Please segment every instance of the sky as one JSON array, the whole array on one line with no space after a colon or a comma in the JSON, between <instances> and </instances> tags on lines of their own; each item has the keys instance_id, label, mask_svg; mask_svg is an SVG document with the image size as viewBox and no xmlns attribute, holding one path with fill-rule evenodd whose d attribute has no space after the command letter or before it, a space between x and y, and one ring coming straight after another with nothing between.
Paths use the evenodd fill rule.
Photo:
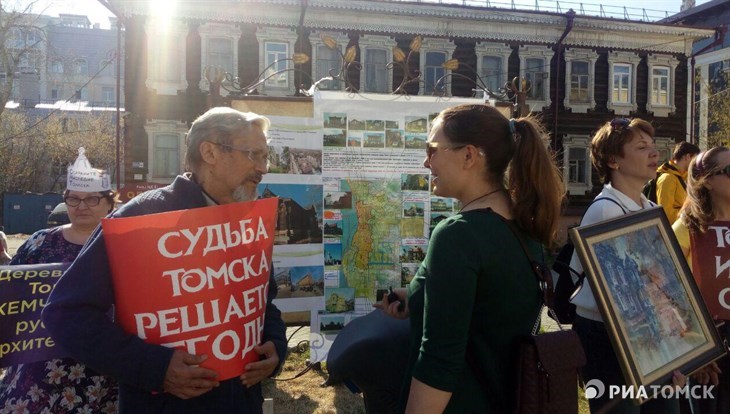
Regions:
<instances>
[{"instance_id":1,"label":"sky","mask_svg":"<svg viewBox=\"0 0 730 414\"><path fill-rule=\"evenodd\" d=\"M92 23L99 23L102 28L110 28L108 17L113 16L111 12L95 0L5 0L3 6L10 9L17 10L33 2L33 12L56 16L60 13L87 15ZM587 0L582 3L588 15L589 10L599 11L599 4L603 4L604 11L608 14L617 17L621 17L624 6L632 18L639 18L642 13L641 8L647 9L647 15L651 17L659 16L664 17L660 11L669 11L670 15L679 12L682 0L643 0L639 3L635 0ZM580 0L558 1L563 12L572 7L578 12L581 2ZM539 0L541 10L554 11L556 0ZM489 0L490 4L494 7L503 7L508 8L511 0ZM486 5L488 0L466 0L467 5ZM534 8L535 0L515 0L515 4L524 4ZM463 0L443 0L444 3L462 3ZM696 6L705 3L711 0L696 0ZM153 0L160 3L174 1L172 0ZM204 3L212 0L199 0Z\"/></svg>"}]
</instances>

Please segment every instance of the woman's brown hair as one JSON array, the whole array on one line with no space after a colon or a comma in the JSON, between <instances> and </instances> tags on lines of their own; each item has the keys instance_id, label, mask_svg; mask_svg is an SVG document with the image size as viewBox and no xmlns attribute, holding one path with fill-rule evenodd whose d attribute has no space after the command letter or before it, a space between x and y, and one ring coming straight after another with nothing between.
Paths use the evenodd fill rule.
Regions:
<instances>
[{"instance_id":1,"label":"woman's brown hair","mask_svg":"<svg viewBox=\"0 0 730 414\"><path fill-rule=\"evenodd\" d=\"M687 185L687 196L680 212L680 221L687 227L690 232L694 233L705 232L709 224L714 221L714 216L711 193L706 183L708 178L719 169L718 158L719 154L730 150L728 147L716 147L699 154L691 161L688 168Z\"/></svg>"},{"instance_id":2,"label":"woman's brown hair","mask_svg":"<svg viewBox=\"0 0 730 414\"><path fill-rule=\"evenodd\" d=\"M458 145L470 144L480 148L485 155L488 168L487 179L499 183L505 183L511 197L514 218L518 225L532 237L549 246L553 243L557 235L562 202L565 192L560 173L546 145L547 135L538 121L531 117L509 120L494 107L486 105L460 105L442 111L438 117L442 122L442 130L451 142Z\"/></svg>"},{"instance_id":3,"label":"woman's brown hair","mask_svg":"<svg viewBox=\"0 0 730 414\"><path fill-rule=\"evenodd\" d=\"M598 173L602 183L606 184L611 182L611 171L610 164L614 161L614 157L624 157L623 149L624 145L643 131L653 138L655 131L652 125L647 121L637 118L632 119L622 118L617 118L605 123L595 134L591 142L591 159L594 166Z\"/></svg>"}]
</instances>

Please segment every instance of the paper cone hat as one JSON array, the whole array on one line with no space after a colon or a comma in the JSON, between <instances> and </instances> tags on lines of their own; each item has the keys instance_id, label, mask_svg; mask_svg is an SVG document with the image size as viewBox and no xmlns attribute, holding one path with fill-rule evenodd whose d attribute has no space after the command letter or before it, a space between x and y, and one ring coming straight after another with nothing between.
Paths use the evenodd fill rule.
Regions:
<instances>
[{"instance_id":1,"label":"paper cone hat","mask_svg":"<svg viewBox=\"0 0 730 414\"><path fill-rule=\"evenodd\" d=\"M67 178L67 189L72 191L95 192L111 191L111 185L109 175L102 170L92 168L85 154L85 150L82 146L79 150L79 154L75 162L68 167Z\"/></svg>"}]
</instances>

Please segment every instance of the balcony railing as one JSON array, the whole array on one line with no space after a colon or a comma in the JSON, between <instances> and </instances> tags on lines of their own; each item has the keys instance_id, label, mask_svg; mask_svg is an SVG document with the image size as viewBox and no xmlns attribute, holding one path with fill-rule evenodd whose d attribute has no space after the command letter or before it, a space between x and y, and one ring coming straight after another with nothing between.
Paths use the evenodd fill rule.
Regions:
<instances>
[{"instance_id":1,"label":"balcony railing","mask_svg":"<svg viewBox=\"0 0 730 414\"><path fill-rule=\"evenodd\" d=\"M608 4L558 0L371 0L382 2L401 2L422 3L443 4L516 10L521 11L535 11L559 13L565 13L571 8L579 15L649 22L653 22L663 19L679 12L681 10L662 10L632 7L627 7ZM676 1L678 7L681 2Z\"/></svg>"}]
</instances>

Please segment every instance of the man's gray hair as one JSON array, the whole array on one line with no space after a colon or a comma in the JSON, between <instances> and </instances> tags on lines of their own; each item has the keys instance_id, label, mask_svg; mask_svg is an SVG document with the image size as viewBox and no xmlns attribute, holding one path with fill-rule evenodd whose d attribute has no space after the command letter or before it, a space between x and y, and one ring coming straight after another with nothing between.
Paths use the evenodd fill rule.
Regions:
<instances>
[{"instance_id":1,"label":"man's gray hair","mask_svg":"<svg viewBox=\"0 0 730 414\"><path fill-rule=\"evenodd\" d=\"M234 139L241 133L248 133L254 125L259 127L265 135L270 127L270 119L252 112L242 112L229 107L215 107L200 115L192 124L187 136L186 166L188 170L193 171L199 167L203 161L200 151L200 144L204 141L208 141L221 144L231 145Z\"/></svg>"}]
</instances>

